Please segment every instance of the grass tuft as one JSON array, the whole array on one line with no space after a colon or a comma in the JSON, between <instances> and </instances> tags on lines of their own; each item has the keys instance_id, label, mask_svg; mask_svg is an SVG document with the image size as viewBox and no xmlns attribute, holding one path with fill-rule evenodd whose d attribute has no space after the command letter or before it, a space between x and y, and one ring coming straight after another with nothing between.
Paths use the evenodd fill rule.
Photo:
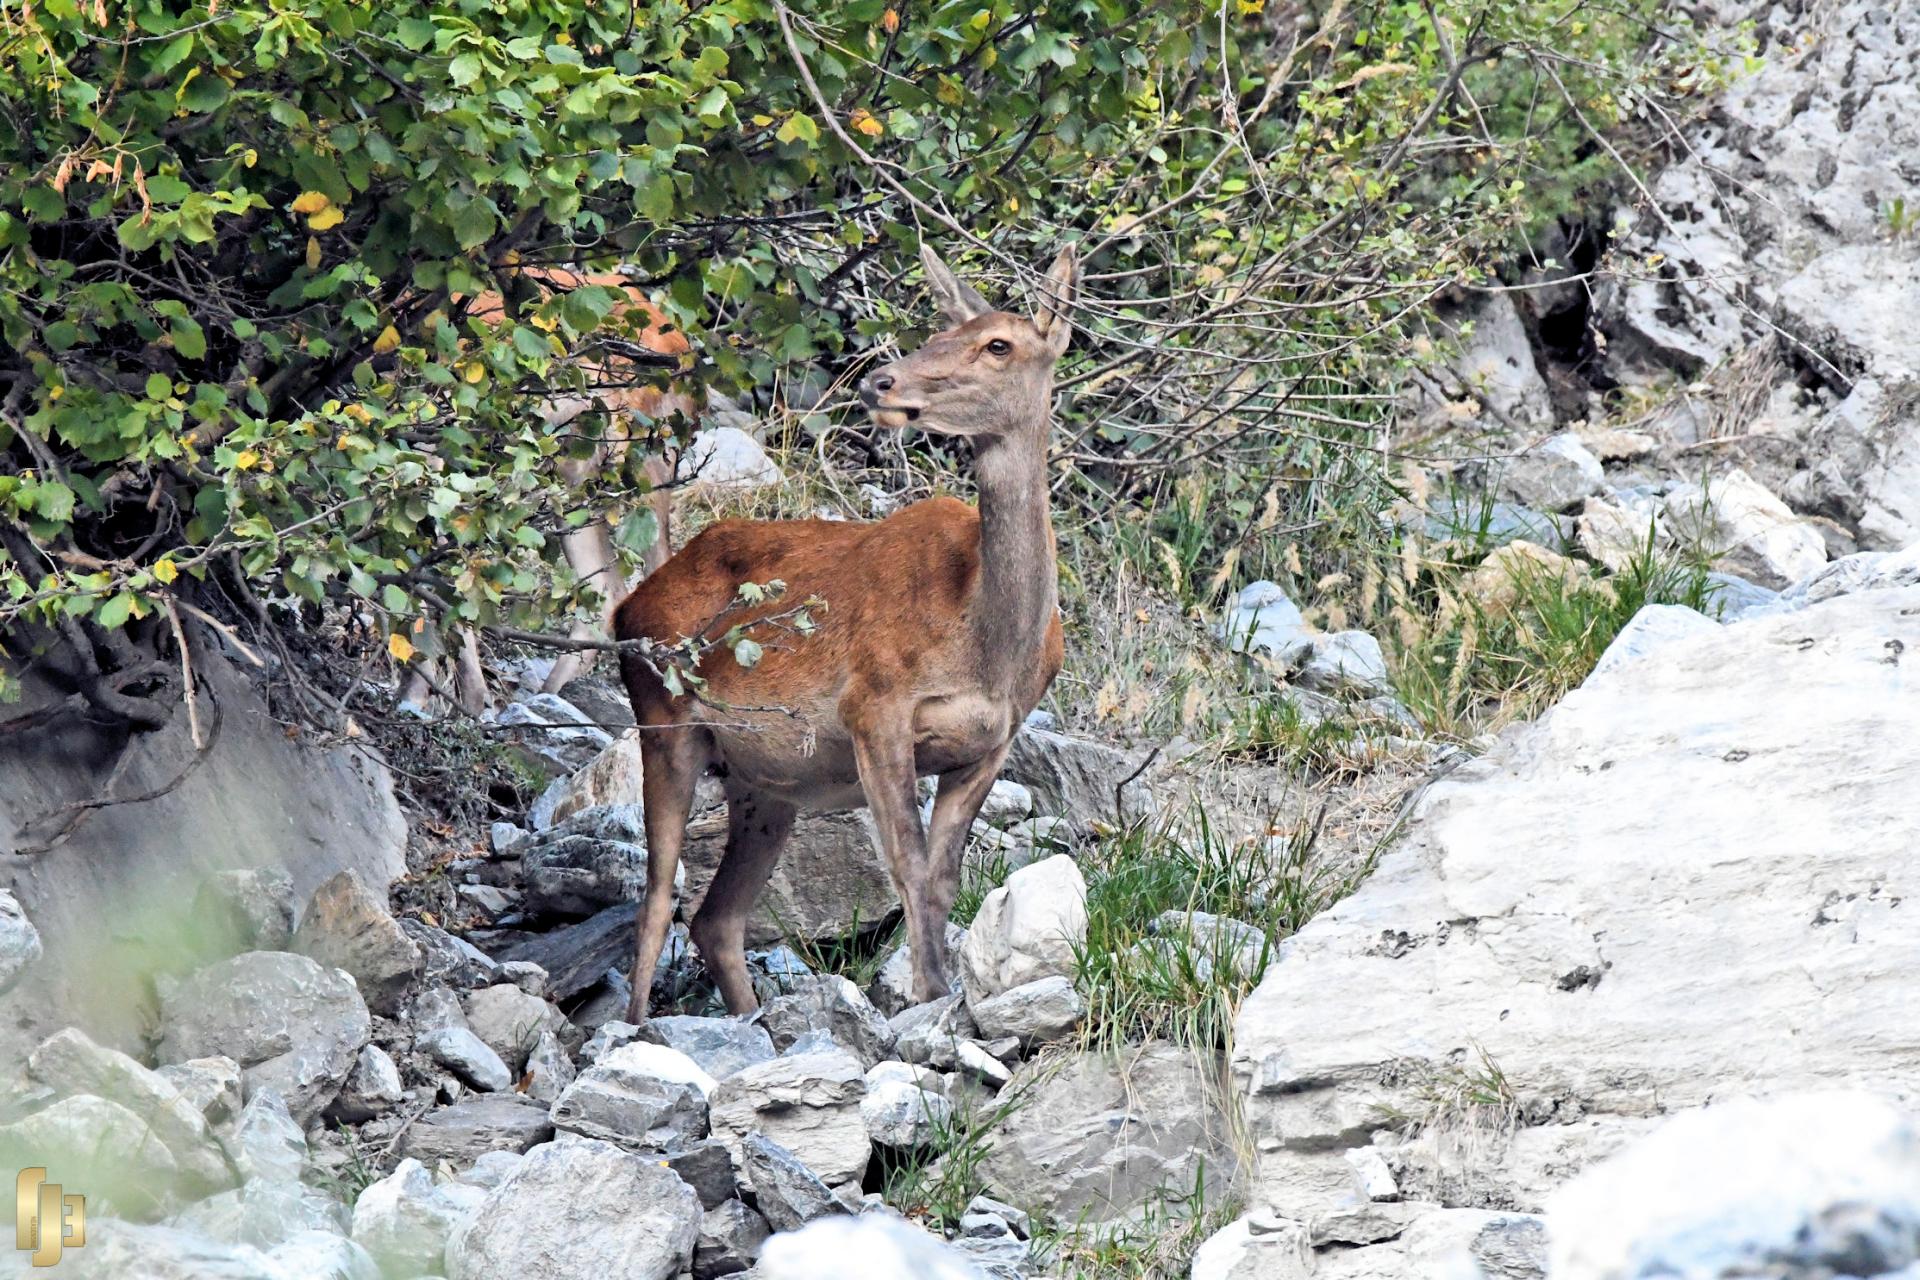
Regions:
<instances>
[{"instance_id":1,"label":"grass tuft","mask_svg":"<svg viewBox=\"0 0 1920 1280\"><path fill-rule=\"evenodd\" d=\"M1646 604L1680 604L1713 616L1717 611L1703 561L1657 555L1650 542L1617 572L1602 578L1519 561L1508 575L1509 591L1497 600L1477 598L1468 577L1475 566L1455 560L1427 564L1396 585L1401 600L1393 613L1400 624L1395 677L1400 699L1434 733L1463 741L1511 722L1539 714L1585 680L1613 640Z\"/></svg>"},{"instance_id":2,"label":"grass tuft","mask_svg":"<svg viewBox=\"0 0 1920 1280\"><path fill-rule=\"evenodd\" d=\"M1236 1201L1206 1208L1203 1188L1196 1179L1196 1186L1184 1194L1161 1193L1150 1200L1133 1221L1102 1225L1084 1224L1036 1230L1035 1255L1047 1274L1066 1280L1186 1280L1194 1254L1206 1240L1237 1217L1241 1207Z\"/></svg>"},{"instance_id":3,"label":"grass tuft","mask_svg":"<svg viewBox=\"0 0 1920 1280\"><path fill-rule=\"evenodd\" d=\"M1262 978L1278 943L1350 888L1351 878L1331 874L1313 855L1320 828L1317 821L1296 834L1228 841L1201 810L1183 830L1137 826L1095 846L1081 861L1089 880L1087 938L1077 957L1077 982L1088 1007L1082 1035L1087 1047L1110 1048L1154 1038L1199 1048L1226 1048L1240 1003ZM1218 924L1221 918L1245 926L1244 930Z\"/></svg>"}]
</instances>

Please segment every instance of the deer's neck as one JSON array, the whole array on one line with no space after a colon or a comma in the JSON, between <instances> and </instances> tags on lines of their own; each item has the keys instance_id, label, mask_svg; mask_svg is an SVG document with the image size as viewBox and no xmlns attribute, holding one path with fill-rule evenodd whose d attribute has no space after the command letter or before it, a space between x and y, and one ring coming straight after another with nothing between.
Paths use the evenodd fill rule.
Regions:
<instances>
[{"instance_id":1,"label":"deer's neck","mask_svg":"<svg viewBox=\"0 0 1920 1280\"><path fill-rule=\"evenodd\" d=\"M980 582L971 621L984 676L994 686L1007 686L1032 668L1034 651L1042 644L1057 607L1056 551L1049 510L1044 441L994 438L976 446L976 477L981 525Z\"/></svg>"}]
</instances>

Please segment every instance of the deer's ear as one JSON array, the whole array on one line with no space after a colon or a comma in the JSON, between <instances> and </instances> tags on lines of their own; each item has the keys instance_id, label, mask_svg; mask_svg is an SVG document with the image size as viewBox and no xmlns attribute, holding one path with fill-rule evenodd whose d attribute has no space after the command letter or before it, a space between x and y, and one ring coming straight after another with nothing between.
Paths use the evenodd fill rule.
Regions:
<instances>
[{"instance_id":1,"label":"deer's ear","mask_svg":"<svg viewBox=\"0 0 1920 1280\"><path fill-rule=\"evenodd\" d=\"M1078 291L1080 272L1076 248L1069 244L1062 248L1041 283L1041 298L1032 318L1036 328L1057 357L1066 350L1071 340L1072 327L1069 319Z\"/></svg>"},{"instance_id":2,"label":"deer's ear","mask_svg":"<svg viewBox=\"0 0 1920 1280\"><path fill-rule=\"evenodd\" d=\"M920 257L935 304L950 327L956 327L991 311L991 307L977 291L959 280L953 271L923 242L920 247Z\"/></svg>"}]
</instances>

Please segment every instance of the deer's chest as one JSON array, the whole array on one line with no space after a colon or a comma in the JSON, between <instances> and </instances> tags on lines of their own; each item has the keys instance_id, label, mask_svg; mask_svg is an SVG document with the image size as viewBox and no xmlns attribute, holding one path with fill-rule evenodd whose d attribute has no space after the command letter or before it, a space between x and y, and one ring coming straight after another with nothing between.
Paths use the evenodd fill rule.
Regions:
<instances>
[{"instance_id":1,"label":"deer's chest","mask_svg":"<svg viewBox=\"0 0 1920 1280\"><path fill-rule=\"evenodd\" d=\"M999 749L1017 729L1019 716L1008 699L973 693L956 693L926 699L915 708L913 729L917 770L923 775L940 773L977 761Z\"/></svg>"}]
</instances>

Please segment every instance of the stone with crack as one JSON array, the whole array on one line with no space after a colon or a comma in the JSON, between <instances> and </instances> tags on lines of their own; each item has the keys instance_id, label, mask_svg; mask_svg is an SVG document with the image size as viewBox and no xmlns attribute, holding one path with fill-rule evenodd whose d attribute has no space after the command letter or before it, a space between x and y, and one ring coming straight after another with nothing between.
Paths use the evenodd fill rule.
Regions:
<instances>
[{"instance_id":1,"label":"stone with crack","mask_svg":"<svg viewBox=\"0 0 1920 1280\"><path fill-rule=\"evenodd\" d=\"M170 1063L212 1055L229 1056L241 1065L249 1091L272 1088L285 1098L297 1120L312 1121L331 1103L371 1035L370 1017L353 979L344 972L323 967L308 957L280 952L248 952L207 967L162 989L159 1058Z\"/></svg>"},{"instance_id":2,"label":"stone with crack","mask_svg":"<svg viewBox=\"0 0 1920 1280\"><path fill-rule=\"evenodd\" d=\"M446 1255L449 1280L495 1280L513 1276L528 1280L595 1280L616 1275L626 1280L670 1280L690 1264L703 1214L696 1194L670 1169L605 1142L580 1138L543 1145L530 1152L452 1235Z\"/></svg>"},{"instance_id":3,"label":"stone with crack","mask_svg":"<svg viewBox=\"0 0 1920 1280\"><path fill-rule=\"evenodd\" d=\"M872 1147L859 1107L866 1092L863 1064L844 1050L775 1059L749 1067L720 1082L712 1094L711 1121L714 1135L727 1144L743 1174L743 1185L751 1186L752 1175L741 1162L748 1137L761 1134L788 1150L830 1186L857 1180L865 1174Z\"/></svg>"}]
</instances>

